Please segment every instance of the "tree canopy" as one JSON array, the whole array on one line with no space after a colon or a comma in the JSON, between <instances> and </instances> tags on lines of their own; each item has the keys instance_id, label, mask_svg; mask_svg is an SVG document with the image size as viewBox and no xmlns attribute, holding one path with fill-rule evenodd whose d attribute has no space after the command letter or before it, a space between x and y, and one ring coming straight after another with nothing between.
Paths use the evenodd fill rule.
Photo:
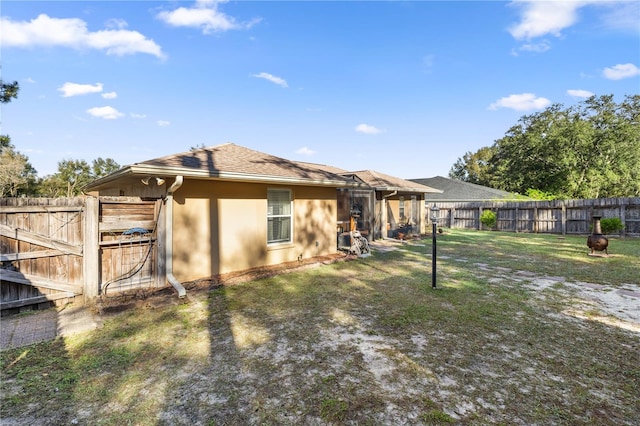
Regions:
<instances>
[{"instance_id":1,"label":"tree canopy","mask_svg":"<svg viewBox=\"0 0 640 426\"><path fill-rule=\"evenodd\" d=\"M547 198L596 198L634 196L640 196L640 95L626 96L623 102L617 104L611 95L593 96L574 106L566 108L559 104L555 104L538 113L524 116L490 147L483 147L474 153L468 152L454 164L448 175L453 178L521 194L543 195Z\"/></svg>"},{"instance_id":2,"label":"tree canopy","mask_svg":"<svg viewBox=\"0 0 640 426\"><path fill-rule=\"evenodd\" d=\"M19 82L15 81L11 83L5 83L1 78L0 81L0 103L9 103L13 99L17 98L19 90Z\"/></svg>"},{"instance_id":3,"label":"tree canopy","mask_svg":"<svg viewBox=\"0 0 640 426\"><path fill-rule=\"evenodd\" d=\"M29 162L27 157L16 150L9 135L0 135L0 197L12 197L31 194L34 189L37 175L36 171ZM15 81L11 83L5 83L0 78L0 103L4 104L8 103L17 98L19 90L19 84Z\"/></svg>"},{"instance_id":4,"label":"tree canopy","mask_svg":"<svg viewBox=\"0 0 640 426\"><path fill-rule=\"evenodd\" d=\"M58 162L58 170L55 174L42 178L39 185L39 195L49 197L71 197L80 195L83 187L94 180L107 175L119 169L121 167L111 158L104 159L100 157L92 161L91 166L86 160L78 160L66 159Z\"/></svg>"}]
</instances>

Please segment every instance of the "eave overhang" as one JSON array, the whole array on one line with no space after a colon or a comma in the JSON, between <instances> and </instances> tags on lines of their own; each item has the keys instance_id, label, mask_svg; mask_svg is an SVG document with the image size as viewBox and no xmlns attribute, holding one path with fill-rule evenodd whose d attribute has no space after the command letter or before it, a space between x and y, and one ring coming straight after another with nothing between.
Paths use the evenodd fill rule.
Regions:
<instances>
[{"instance_id":1,"label":"eave overhang","mask_svg":"<svg viewBox=\"0 0 640 426\"><path fill-rule=\"evenodd\" d=\"M266 175L204 170L196 170L188 168L181 168L144 165L132 165L123 168L109 175L94 181L87 185L84 189L85 191L96 190L118 180L136 177L140 177L155 176L165 178L170 178L181 175L185 178L204 180L218 180L236 182L281 184L315 186L324 186L340 188L369 188L369 186L361 182L355 180L341 179L321 179Z\"/></svg>"}]
</instances>

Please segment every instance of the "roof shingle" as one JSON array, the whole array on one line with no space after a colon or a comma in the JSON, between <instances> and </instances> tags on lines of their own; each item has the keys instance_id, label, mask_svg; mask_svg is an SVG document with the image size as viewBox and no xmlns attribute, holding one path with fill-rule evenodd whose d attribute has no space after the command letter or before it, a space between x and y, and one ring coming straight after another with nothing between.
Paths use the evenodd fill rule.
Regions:
<instances>
[{"instance_id":1,"label":"roof shingle","mask_svg":"<svg viewBox=\"0 0 640 426\"><path fill-rule=\"evenodd\" d=\"M321 181L326 180L348 180L334 173L314 167L310 167L307 163L292 161L230 143L221 145L194 150L158 158L135 164L141 166L165 167L176 170L207 172L212 177L220 174L229 173L241 175L251 175Z\"/></svg>"}]
</instances>

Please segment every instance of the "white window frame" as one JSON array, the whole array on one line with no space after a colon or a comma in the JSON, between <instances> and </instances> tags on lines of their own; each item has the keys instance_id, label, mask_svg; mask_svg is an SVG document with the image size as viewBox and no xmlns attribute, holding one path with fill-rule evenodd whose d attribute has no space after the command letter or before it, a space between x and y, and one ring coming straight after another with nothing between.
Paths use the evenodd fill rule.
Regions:
<instances>
[{"instance_id":1,"label":"white window frame","mask_svg":"<svg viewBox=\"0 0 640 426\"><path fill-rule=\"evenodd\" d=\"M290 189L272 188L267 189L267 232L266 239L269 246L284 244L288 244L292 243L293 239L293 201L292 192ZM284 219L289 218L289 223L290 227L288 237L287 239L269 239L269 221L272 219L279 219L277 218ZM271 193L287 193L290 205L288 214L270 214L269 206Z\"/></svg>"}]
</instances>

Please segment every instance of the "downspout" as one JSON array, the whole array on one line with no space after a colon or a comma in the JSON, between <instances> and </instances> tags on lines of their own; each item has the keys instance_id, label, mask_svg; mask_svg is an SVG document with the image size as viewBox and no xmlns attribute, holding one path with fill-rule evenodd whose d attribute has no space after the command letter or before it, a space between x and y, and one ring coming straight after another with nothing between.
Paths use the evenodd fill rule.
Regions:
<instances>
[{"instance_id":1,"label":"downspout","mask_svg":"<svg viewBox=\"0 0 640 426\"><path fill-rule=\"evenodd\" d=\"M186 295L186 290L174 276L172 267L173 255L173 193L181 187L183 183L183 176L178 175L172 185L167 191L166 204L167 202L166 213L166 252L165 256L166 270L166 278L178 293L179 298L184 298Z\"/></svg>"}]
</instances>

